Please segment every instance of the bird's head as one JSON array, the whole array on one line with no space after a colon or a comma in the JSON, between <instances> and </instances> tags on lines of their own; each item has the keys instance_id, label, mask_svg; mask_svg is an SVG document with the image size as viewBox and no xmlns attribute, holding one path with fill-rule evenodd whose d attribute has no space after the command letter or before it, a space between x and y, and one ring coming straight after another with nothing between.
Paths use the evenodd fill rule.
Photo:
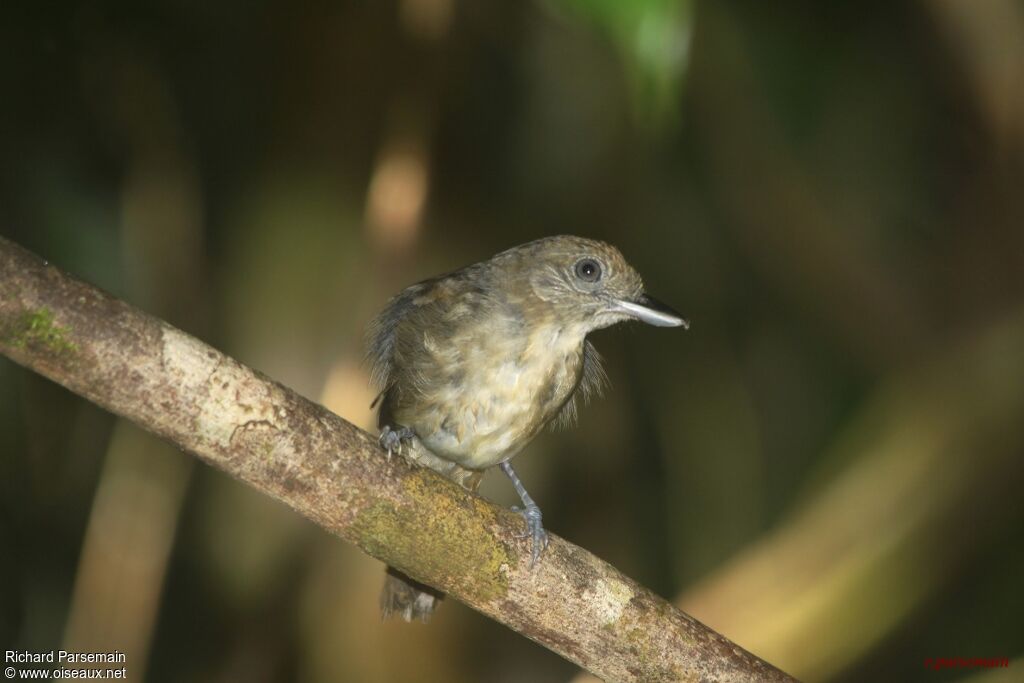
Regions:
<instances>
[{"instance_id":1,"label":"bird's head","mask_svg":"<svg viewBox=\"0 0 1024 683\"><path fill-rule=\"evenodd\" d=\"M616 248L603 242L571 236L547 237L516 248L498 257L514 252L517 270L525 276L532 294L545 304L562 320L576 322L587 331L601 328L632 319L663 327L688 326L687 322L676 312L648 296L644 291L642 279Z\"/></svg>"}]
</instances>

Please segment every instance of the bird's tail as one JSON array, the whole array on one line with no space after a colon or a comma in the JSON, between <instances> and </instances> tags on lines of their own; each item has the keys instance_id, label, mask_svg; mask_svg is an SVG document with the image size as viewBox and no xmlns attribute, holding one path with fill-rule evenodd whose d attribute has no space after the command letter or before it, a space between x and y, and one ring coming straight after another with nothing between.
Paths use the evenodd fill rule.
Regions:
<instances>
[{"instance_id":1,"label":"bird's tail","mask_svg":"<svg viewBox=\"0 0 1024 683\"><path fill-rule=\"evenodd\" d=\"M382 618L387 619L395 615L408 623L416 620L427 622L445 594L408 577L395 568L388 566L385 581L381 594L380 602Z\"/></svg>"}]
</instances>

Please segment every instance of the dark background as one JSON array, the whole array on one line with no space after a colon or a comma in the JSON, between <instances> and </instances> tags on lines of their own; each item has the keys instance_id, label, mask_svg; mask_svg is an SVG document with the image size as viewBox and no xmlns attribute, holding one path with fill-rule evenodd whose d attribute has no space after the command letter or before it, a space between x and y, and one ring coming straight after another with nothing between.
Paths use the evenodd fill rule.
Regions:
<instances>
[{"instance_id":1,"label":"dark background","mask_svg":"<svg viewBox=\"0 0 1024 683\"><path fill-rule=\"evenodd\" d=\"M926 670L927 657L1010 657L1010 669L976 681L1017 680L1024 670L1024 516L1024 6L1013 0L831 3L646 1L165 2L4 2L0 7L0 234L223 349L366 428L373 426L361 338L368 319L402 286L545 234L574 233L613 241L643 274L649 290L691 318L691 332L624 326L594 335L614 385L570 431L542 435L516 462L550 529L599 554L742 645L807 681L953 681L974 672ZM575 670L565 661L450 600L429 626L378 622L381 566L282 507L28 372L0 358L0 649L121 649L133 681L566 681ZM483 493L507 505L515 501L508 483L490 474Z\"/></svg>"}]
</instances>

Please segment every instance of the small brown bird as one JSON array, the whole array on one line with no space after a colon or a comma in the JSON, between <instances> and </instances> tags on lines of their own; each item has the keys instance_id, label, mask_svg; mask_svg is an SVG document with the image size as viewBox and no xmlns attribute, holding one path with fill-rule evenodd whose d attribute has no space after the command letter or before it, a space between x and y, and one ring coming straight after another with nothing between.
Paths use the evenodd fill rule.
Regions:
<instances>
[{"instance_id":1,"label":"small brown bird","mask_svg":"<svg viewBox=\"0 0 1024 683\"><path fill-rule=\"evenodd\" d=\"M509 478L520 497L534 564L548 543L540 512L509 463L549 422L571 423L575 417L578 397L584 400L600 391L606 379L598 354L586 337L592 331L634 318L656 326L688 326L678 314L644 294L641 278L616 248L602 242L570 236L544 238L507 250L488 260L410 286L394 297L369 327L368 341L373 380L378 389L380 441L390 456L395 450L475 491L485 469L498 465ZM429 618L441 594L390 568L381 601L383 616L398 614L408 621Z\"/></svg>"}]
</instances>

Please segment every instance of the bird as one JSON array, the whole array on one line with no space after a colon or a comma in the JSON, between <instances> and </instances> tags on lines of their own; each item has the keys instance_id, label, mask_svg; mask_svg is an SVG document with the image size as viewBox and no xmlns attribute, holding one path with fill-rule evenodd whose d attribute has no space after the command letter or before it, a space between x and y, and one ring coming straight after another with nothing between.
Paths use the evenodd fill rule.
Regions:
<instances>
[{"instance_id":1,"label":"bird","mask_svg":"<svg viewBox=\"0 0 1024 683\"><path fill-rule=\"evenodd\" d=\"M371 380L377 390L379 440L389 459L395 452L475 492L484 471L497 466L508 476L523 505L514 509L523 516L531 549L531 567L537 563L548 542L541 512L512 467L511 460L547 426L574 423L579 404L600 393L607 382L600 357L587 335L593 331L633 319L655 326L688 328L690 324L671 308L646 295L640 275L612 244L568 234L541 238L506 250L487 260L408 286L389 301L367 328L367 350ZM390 567L381 597L382 616L427 621L444 595Z\"/></svg>"}]
</instances>

